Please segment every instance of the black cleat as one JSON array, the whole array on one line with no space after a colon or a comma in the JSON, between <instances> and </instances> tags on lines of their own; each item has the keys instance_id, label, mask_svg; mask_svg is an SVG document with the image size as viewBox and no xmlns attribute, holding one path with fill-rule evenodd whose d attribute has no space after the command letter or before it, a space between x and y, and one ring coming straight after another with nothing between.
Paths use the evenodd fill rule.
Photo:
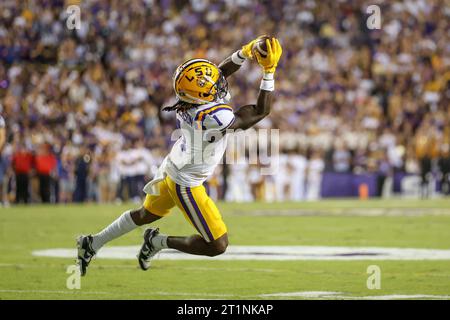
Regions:
<instances>
[{"instance_id":1,"label":"black cleat","mask_svg":"<svg viewBox=\"0 0 450 320\"><path fill-rule=\"evenodd\" d=\"M160 249L155 249L152 244L151 242L152 238L158 235L159 233L159 228L149 228L145 230L144 235L144 242L137 256L139 264L141 269L145 271L149 269L151 264L151 260L154 256L156 253L160 251Z\"/></svg>"},{"instance_id":2,"label":"black cleat","mask_svg":"<svg viewBox=\"0 0 450 320\"><path fill-rule=\"evenodd\" d=\"M80 270L81 276L85 276L89 264L96 253L92 247L92 244L93 238L91 235L85 236L82 235L77 238L77 242L78 254L77 261L80 268Z\"/></svg>"}]
</instances>

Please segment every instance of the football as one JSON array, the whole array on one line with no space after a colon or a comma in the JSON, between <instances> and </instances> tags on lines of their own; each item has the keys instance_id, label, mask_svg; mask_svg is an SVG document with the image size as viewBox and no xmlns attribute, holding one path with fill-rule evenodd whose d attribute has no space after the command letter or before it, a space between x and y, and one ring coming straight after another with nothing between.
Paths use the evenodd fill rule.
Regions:
<instances>
[{"instance_id":1,"label":"football","mask_svg":"<svg viewBox=\"0 0 450 320\"><path fill-rule=\"evenodd\" d=\"M267 39L271 39L273 37L268 36L264 36L260 38L255 42L252 49L254 53L256 51L260 53L262 57L266 57L267 55L267 48L266 41Z\"/></svg>"}]
</instances>

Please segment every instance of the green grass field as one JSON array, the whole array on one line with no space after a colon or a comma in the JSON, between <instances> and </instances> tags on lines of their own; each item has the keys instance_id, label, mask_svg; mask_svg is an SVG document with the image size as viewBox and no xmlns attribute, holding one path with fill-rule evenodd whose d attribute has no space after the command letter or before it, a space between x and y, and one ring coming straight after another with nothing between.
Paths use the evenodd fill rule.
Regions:
<instances>
[{"instance_id":1,"label":"green grass field","mask_svg":"<svg viewBox=\"0 0 450 320\"><path fill-rule=\"evenodd\" d=\"M337 299L395 295L419 295L450 296L450 260L435 260L411 261L407 260L357 261L231 261L205 260L201 261L154 260L153 268L146 272L139 271L136 260L96 259L91 265L87 276L81 279L81 290L70 290L66 288L67 268L75 259L39 257L32 256L32 250L56 248L74 248L77 234L97 232L131 206L99 205L71 205L67 206L22 206L0 209L0 299L256 299L276 298L291 299L303 299L309 296L295 293L323 291L338 292ZM367 200L332 200L304 203L244 204L218 203L229 230L230 245L330 246L450 249L450 200ZM170 216L157 222L162 232L174 235L187 235L194 232L179 212L175 209ZM369 290L366 285L368 265L378 265L381 270L381 289ZM142 228L108 244L114 246L141 245Z\"/></svg>"}]
</instances>

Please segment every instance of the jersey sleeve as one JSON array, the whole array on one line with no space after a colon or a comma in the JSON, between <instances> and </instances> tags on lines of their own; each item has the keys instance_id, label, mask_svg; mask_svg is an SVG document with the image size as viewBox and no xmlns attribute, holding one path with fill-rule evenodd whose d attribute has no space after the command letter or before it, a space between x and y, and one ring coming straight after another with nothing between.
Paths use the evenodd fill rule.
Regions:
<instances>
[{"instance_id":1,"label":"jersey sleeve","mask_svg":"<svg viewBox=\"0 0 450 320\"><path fill-rule=\"evenodd\" d=\"M1 115L0 117L0 128L4 128L6 125L3 117Z\"/></svg>"},{"instance_id":2,"label":"jersey sleeve","mask_svg":"<svg viewBox=\"0 0 450 320\"><path fill-rule=\"evenodd\" d=\"M207 110L201 118L201 125L204 130L219 130L223 132L233 124L235 120L235 116L233 110L230 106L226 105L219 105Z\"/></svg>"}]
</instances>

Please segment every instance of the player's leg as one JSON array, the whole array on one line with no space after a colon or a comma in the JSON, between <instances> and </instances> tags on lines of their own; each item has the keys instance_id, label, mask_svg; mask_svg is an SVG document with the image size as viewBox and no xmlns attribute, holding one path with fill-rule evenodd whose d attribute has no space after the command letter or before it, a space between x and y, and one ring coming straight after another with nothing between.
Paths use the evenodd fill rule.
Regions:
<instances>
[{"instance_id":1,"label":"player's leg","mask_svg":"<svg viewBox=\"0 0 450 320\"><path fill-rule=\"evenodd\" d=\"M227 229L217 208L211 198L209 198L203 186L193 187L186 187L175 184L168 176L166 179L170 193L176 204L182 211L186 218L197 231L201 235L195 235L184 237L169 236L159 233L159 229L147 229L144 235L144 241L139 256L139 262L142 269L147 270L150 265L151 258L162 249L171 248L187 253L192 254L210 256L215 256L224 253L228 245Z\"/></svg>"},{"instance_id":2,"label":"player's leg","mask_svg":"<svg viewBox=\"0 0 450 320\"><path fill-rule=\"evenodd\" d=\"M181 209L185 217L197 231L200 234L186 237L168 237L167 242L168 247L184 252L198 255L215 256L224 253L228 245L227 227L223 221L219 211L214 202L207 194L204 186L190 187L186 187L178 185L173 182L169 182L170 192L179 208Z\"/></svg>"},{"instance_id":3,"label":"player's leg","mask_svg":"<svg viewBox=\"0 0 450 320\"><path fill-rule=\"evenodd\" d=\"M226 233L214 241L208 242L203 238L199 235L195 235L184 237L168 236L167 241L167 247L175 249L187 253L197 255L216 256L221 254L225 252L228 245L228 237Z\"/></svg>"},{"instance_id":4,"label":"player's leg","mask_svg":"<svg viewBox=\"0 0 450 320\"><path fill-rule=\"evenodd\" d=\"M92 236L92 247L96 253L97 251L107 243L115 239L120 237L125 234L132 231L140 226L151 223L161 218L161 216L152 213L143 206L141 208L135 209L125 211L125 212L109 225L98 233L93 235Z\"/></svg>"},{"instance_id":5,"label":"player's leg","mask_svg":"<svg viewBox=\"0 0 450 320\"><path fill-rule=\"evenodd\" d=\"M155 221L162 218L149 212L143 207L137 209L126 211L109 225L98 233L93 235L88 235L86 236L82 235L77 238L78 258L78 263L80 267L80 271L82 276L86 275L87 267L92 259L105 244L137 228L141 225Z\"/></svg>"},{"instance_id":6,"label":"player's leg","mask_svg":"<svg viewBox=\"0 0 450 320\"><path fill-rule=\"evenodd\" d=\"M86 269L92 258L98 251L102 247L107 243L123 235L132 231L142 225L148 224L160 219L169 213L171 208L175 205L164 182L160 182L160 195L147 195L142 208L126 211L108 226L95 235L81 236L77 239L78 251L78 259L82 276L86 273Z\"/></svg>"}]
</instances>

